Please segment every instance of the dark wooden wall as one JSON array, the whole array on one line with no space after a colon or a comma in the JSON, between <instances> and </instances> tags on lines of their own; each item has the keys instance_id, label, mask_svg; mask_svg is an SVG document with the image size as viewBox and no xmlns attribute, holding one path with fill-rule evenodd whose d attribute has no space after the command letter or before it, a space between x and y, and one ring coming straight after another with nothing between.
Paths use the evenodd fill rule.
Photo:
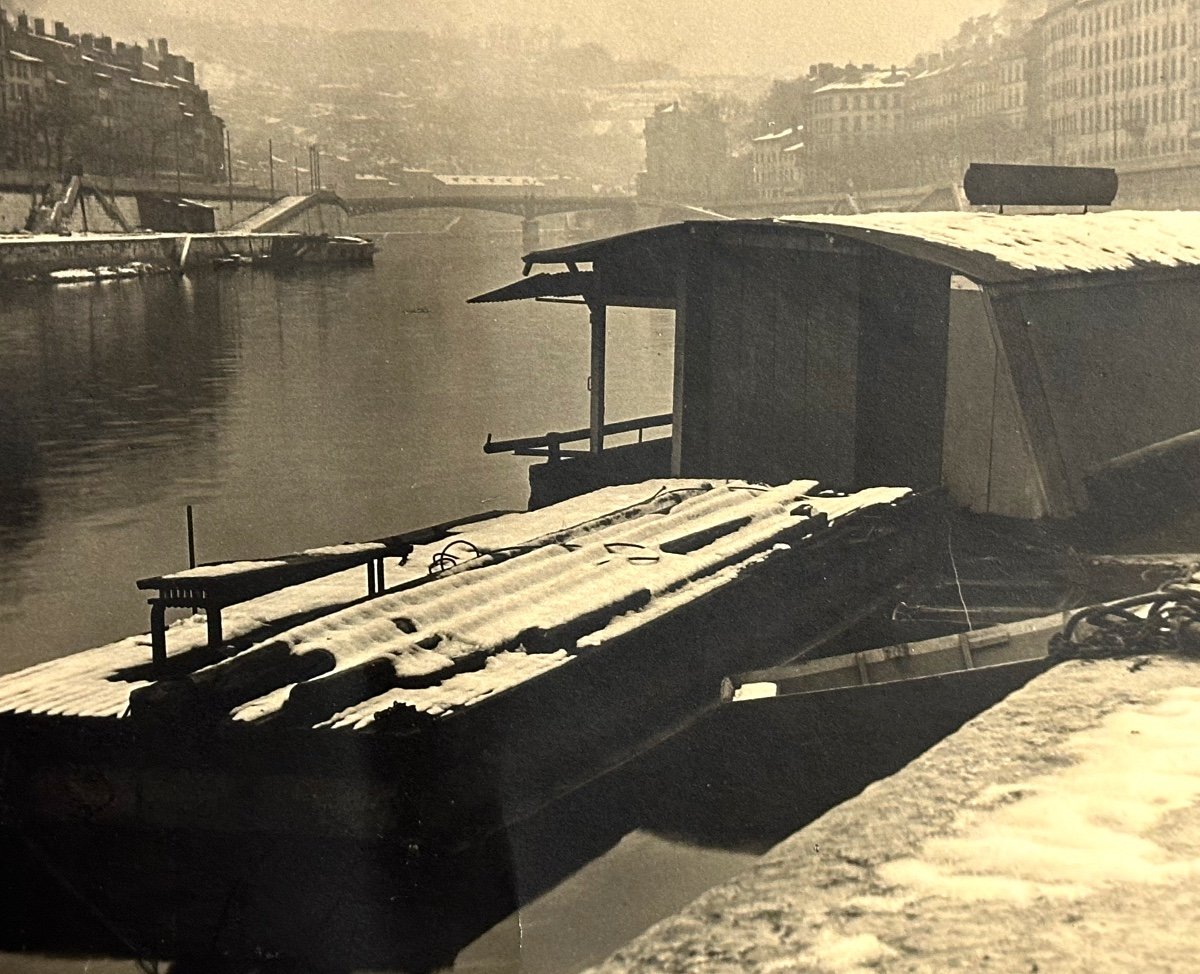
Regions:
<instances>
[{"instance_id":1,"label":"dark wooden wall","mask_svg":"<svg viewBox=\"0 0 1200 974\"><path fill-rule=\"evenodd\" d=\"M861 336L859 351L857 433L855 480L857 485L894 485L925 487L940 483L945 409L950 290L950 272L935 265L872 248L862 259Z\"/></svg>"},{"instance_id":2,"label":"dark wooden wall","mask_svg":"<svg viewBox=\"0 0 1200 974\"><path fill-rule=\"evenodd\" d=\"M857 257L760 246L732 246L712 242L693 255L682 318L683 390L684 411L681 435L681 472L686 476L738 477L770 483L810 477L832 485L850 485L854 476L858 351L859 277Z\"/></svg>"},{"instance_id":3,"label":"dark wooden wall","mask_svg":"<svg viewBox=\"0 0 1200 974\"><path fill-rule=\"evenodd\" d=\"M1079 496L1083 473L1098 462L1200 427L1200 280L1159 278L1117 286L1092 286L1024 293L1020 299L1035 366L1044 395L1054 442L1043 444L1041 449L1058 452L1074 493Z\"/></svg>"},{"instance_id":4,"label":"dark wooden wall","mask_svg":"<svg viewBox=\"0 0 1200 974\"><path fill-rule=\"evenodd\" d=\"M740 477L774 483L807 477L838 488L885 484L928 486L940 481L946 380L946 348L949 314L949 273L936 267L871 248L811 250L767 242L727 243L719 240L698 243L689 261L680 318L683 417L680 435L680 472L686 476Z\"/></svg>"}]
</instances>

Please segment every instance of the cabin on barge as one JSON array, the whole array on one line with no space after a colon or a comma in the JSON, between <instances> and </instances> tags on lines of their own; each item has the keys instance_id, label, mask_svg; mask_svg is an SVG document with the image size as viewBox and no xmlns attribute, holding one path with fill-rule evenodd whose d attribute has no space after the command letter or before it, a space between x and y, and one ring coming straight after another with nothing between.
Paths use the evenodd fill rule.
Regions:
<instances>
[{"instance_id":1,"label":"cabin on barge","mask_svg":"<svg viewBox=\"0 0 1200 974\"><path fill-rule=\"evenodd\" d=\"M935 212L688 222L528 254L524 269L565 264L565 271L540 272L473 299L478 302L537 299L587 304L591 329L590 428L486 444L485 449L543 456L530 473L533 507L600 484L651 476L740 476L774 483L806 475L843 488L892 482L920 488L943 483L956 505L968 511L1027 519L1065 519L1127 502L1131 491L1166 494L1182 489L1199 468L1200 445L1189 434L1200 427L1200 345L1193 340L1200 289L1200 213L1115 211L1099 213L1017 214ZM604 400L609 307L657 308L674 311L674 395L671 415L609 423ZM642 439L651 429L670 429L670 438ZM572 440L588 440L586 450L563 449Z\"/></svg>"}]
</instances>

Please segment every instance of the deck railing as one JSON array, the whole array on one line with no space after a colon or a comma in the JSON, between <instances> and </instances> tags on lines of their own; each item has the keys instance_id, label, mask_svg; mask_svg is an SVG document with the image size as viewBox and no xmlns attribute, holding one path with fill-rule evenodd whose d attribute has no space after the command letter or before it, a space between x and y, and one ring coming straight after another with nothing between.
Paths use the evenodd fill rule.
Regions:
<instances>
[{"instance_id":1,"label":"deck railing","mask_svg":"<svg viewBox=\"0 0 1200 974\"><path fill-rule=\"evenodd\" d=\"M590 450L564 449L562 444L585 441L591 437L591 431L588 427L564 432L549 432L542 436L499 440L493 440L490 433L484 445L484 453L491 454L510 452L518 456L545 457L551 464L567 458L593 455ZM672 425L673 418L671 414L659 415L605 424L602 431L604 436L638 432L638 442L642 442L646 430Z\"/></svg>"}]
</instances>

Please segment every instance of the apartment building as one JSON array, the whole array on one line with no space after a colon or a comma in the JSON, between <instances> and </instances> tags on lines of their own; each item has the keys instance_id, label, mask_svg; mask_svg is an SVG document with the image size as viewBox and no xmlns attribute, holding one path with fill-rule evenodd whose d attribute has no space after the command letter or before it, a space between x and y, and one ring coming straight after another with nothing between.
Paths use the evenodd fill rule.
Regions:
<instances>
[{"instance_id":1,"label":"apartment building","mask_svg":"<svg viewBox=\"0 0 1200 974\"><path fill-rule=\"evenodd\" d=\"M1066 164L1106 163L1178 155L1188 150L1194 76L1192 61L1196 15L1186 0L1073 0L1054 5L1041 20L1043 90L1050 161Z\"/></svg>"},{"instance_id":2,"label":"apartment building","mask_svg":"<svg viewBox=\"0 0 1200 974\"><path fill-rule=\"evenodd\" d=\"M757 199L783 199L800 195L804 186L804 126L797 125L777 131L768 132L751 140L752 188Z\"/></svg>"}]
</instances>

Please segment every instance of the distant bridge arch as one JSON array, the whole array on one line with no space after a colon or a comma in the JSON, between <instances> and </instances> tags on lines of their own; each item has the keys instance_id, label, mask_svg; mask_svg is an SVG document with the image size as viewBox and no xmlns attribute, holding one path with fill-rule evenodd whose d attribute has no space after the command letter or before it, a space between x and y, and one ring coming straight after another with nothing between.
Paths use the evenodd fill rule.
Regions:
<instances>
[{"instance_id":1,"label":"distant bridge arch","mask_svg":"<svg viewBox=\"0 0 1200 974\"><path fill-rule=\"evenodd\" d=\"M617 196L569 196L456 194L448 193L424 196L387 196L342 198L341 204L347 213L352 216L436 208L471 209L509 214L532 222L543 216L589 210L624 210L632 214L638 203L633 197Z\"/></svg>"}]
</instances>

